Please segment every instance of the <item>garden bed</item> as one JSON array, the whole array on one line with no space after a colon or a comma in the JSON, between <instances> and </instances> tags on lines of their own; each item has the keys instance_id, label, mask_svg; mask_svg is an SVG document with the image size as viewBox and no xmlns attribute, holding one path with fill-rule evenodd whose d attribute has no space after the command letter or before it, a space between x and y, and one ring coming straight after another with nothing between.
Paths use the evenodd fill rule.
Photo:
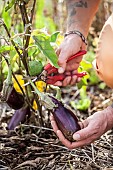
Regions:
<instances>
[{"instance_id":1,"label":"garden bed","mask_svg":"<svg viewBox=\"0 0 113 170\"><path fill-rule=\"evenodd\" d=\"M101 138L90 145L81 148L70 150L63 146L58 139L51 128L50 121L46 119L46 123L44 127L39 127L37 124L35 115L31 117L31 118L28 124L23 124L18 127L13 131L9 133L5 128L9 120L13 113L13 111L2 102L0 105L0 135L0 169L9 170L28 170L26 169L35 170L75 170L73 169L80 170L110 170L109 168L113 167L113 131L111 130L102 136ZM88 93L89 98L90 97L91 101L91 105L87 111L81 111L77 110L76 113L80 120L84 119L95 112L105 108L112 103L113 99L112 90L106 87L103 91L96 86L89 86ZM71 88L62 88L62 96L65 103L70 104L69 101L79 98L79 92L77 93L76 87L74 86Z\"/></svg>"}]
</instances>

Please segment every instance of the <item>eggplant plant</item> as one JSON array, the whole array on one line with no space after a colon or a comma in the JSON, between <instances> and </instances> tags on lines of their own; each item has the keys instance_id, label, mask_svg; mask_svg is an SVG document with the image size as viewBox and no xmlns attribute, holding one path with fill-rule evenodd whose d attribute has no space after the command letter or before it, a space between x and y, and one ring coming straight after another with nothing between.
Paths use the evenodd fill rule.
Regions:
<instances>
[{"instance_id":1,"label":"eggplant plant","mask_svg":"<svg viewBox=\"0 0 113 170\"><path fill-rule=\"evenodd\" d=\"M36 11L36 7L38 2L35 0L31 1L31 0L26 1L24 0L11 0L4 2L2 11L0 14L0 29L4 33L0 35L0 38L3 39L3 43L1 40L0 55L0 67L1 69L0 76L3 72L4 76L0 82L0 84L4 83L1 87L1 91L0 95L1 99L7 103L11 108L15 110L15 113L12 118L8 125L8 129L14 129L18 125L26 120L25 117L32 114L29 113L35 114L38 110L39 117L40 117L38 121L41 126L44 125L42 108L42 104L37 94L33 93L33 88L30 83L27 87L23 85L27 83L34 77L39 75L43 70L45 65L48 61L52 63L53 66L58 67L58 62L57 64L58 59L54 49L52 45L55 45L56 40L59 33L58 31L50 35L45 29L33 29L34 20L33 19ZM42 81L37 81L35 84L39 91L45 91L47 87L46 83L42 83ZM9 13L9 21L8 23L7 17ZM21 18L21 22L18 23L18 25L16 24ZM11 24L14 26L12 30ZM33 106L35 102L36 107ZM12 19L10 16L13 16ZM20 78L20 74L21 76L21 81ZM27 110L26 108L27 105Z\"/></svg>"},{"instance_id":2,"label":"eggplant plant","mask_svg":"<svg viewBox=\"0 0 113 170\"><path fill-rule=\"evenodd\" d=\"M35 10L37 5L37 0L27 0L29 1L23 0L10 0L5 6L5 11L2 12L6 14L9 12L12 17L12 21L10 17L10 24L4 20L0 18L0 27L3 31L3 35L1 35L1 39L3 39L5 43L1 44L0 50L2 69L5 73L1 95L3 99L11 108L15 110L13 116L10 121L8 125L8 129L12 130L21 123L25 122L29 119L31 114L38 113L39 121L40 126L44 126L42 106L45 106L46 109L53 113L55 119L58 126L66 137L71 141L73 133L80 129L76 115L61 102L57 99L46 93L48 86L45 82L44 87L39 88L37 84L38 80L39 81L38 77L44 70L45 66L49 61L52 65L49 69L50 73L53 65L55 71L59 67L58 62L58 58L55 52L55 48L57 47L56 41L59 34L58 31L50 35L45 29L40 29L33 30L33 26ZM34 100L37 106L37 110L33 107ZM18 19L21 19L17 28L17 24ZM12 29L10 25L16 26ZM17 78L21 75L21 80ZM35 78L37 82L31 80ZM15 81L17 85L15 88Z\"/></svg>"}]
</instances>

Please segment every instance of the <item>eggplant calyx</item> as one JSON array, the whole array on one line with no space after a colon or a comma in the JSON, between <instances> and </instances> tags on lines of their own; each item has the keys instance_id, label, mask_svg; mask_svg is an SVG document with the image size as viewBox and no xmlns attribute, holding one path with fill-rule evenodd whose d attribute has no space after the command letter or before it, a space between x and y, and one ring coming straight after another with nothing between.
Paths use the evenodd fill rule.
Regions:
<instances>
[{"instance_id":1,"label":"eggplant calyx","mask_svg":"<svg viewBox=\"0 0 113 170\"><path fill-rule=\"evenodd\" d=\"M42 96L41 94L41 101L44 106L49 110L53 110L57 107L59 107L57 105L53 103L52 99L50 97L47 93L45 94L44 92Z\"/></svg>"}]
</instances>

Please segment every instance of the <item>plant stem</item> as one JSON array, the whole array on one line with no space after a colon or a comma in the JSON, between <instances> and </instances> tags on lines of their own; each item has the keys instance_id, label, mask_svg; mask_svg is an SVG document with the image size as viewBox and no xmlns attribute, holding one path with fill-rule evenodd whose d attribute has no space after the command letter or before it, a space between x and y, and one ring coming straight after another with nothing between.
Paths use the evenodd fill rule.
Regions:
<instances>
[{"instance_id":1,"label":"plant stem","mask_svg":"<svg viewBox=\"0 0 113 170\"><path fill-rule=\"evenodd\" d=\"M31 80L29 80L30 83L35 91L38 95L40 98L42 95L43 94L39 91Z\"/></svg>"},{"instance_id":2,"label":"plant stem","mask_svg":"<svg viewBox=\"0 0 113 170\"><path fill-rule=\"evenodd\" d=\"M21 54L18 49L18 48L15 44L15 43L11 37L11 36L7 27L5 23L0 19L0 20L6 31L8 36L10 39L10 40L16 51L22 61L25 68L27 72L28 75L28 67L24 58L22 54L21 56Z\"/></svg>"},{"instance_id":3,"label":"plant stem","mask_svg":"<svg viewBox=\"0 0 113 170\"><path fill-rule=\"evenodd\" d=\"M8 73L7 77L6 82L8 85L13 84L12 79L12 72L11 65L9 63L8 69Z\"/></svg>"},{"instance_id":4,"label":"plant stem","mask_svg":"<svg viewBox=\"0 0 113 170\"><path fill-rule=\"evenodd\" d=\"M14 42L11 38L11 36L7 27L5 23L0 19L2 23L2 24L4 27L6 31L8 36L10 39L10 40L16 51L22 60L22 56Z\"/></svg>"},{"instance_id":5,"label":"plant stem","mask_svg":"<svg viewBox=\"0 0 113 170\"><path fill-rule=\"evenodd\" d=\"M52 110L56 107L56 106L48 95L46 92L46 94L42 92L39 91L31 80L29 80L30 83L33 88L40 98L43 103L43 104L47 109Z\"/></svg>"},{"instance_id":6,"label":"plant stem","mask_svg":"<svg viewBox=\"0 0 113 170\"><path fill-rule=\"evenodd\" d=\"M10 71L9 69L8 73L9 75L7 76L8 82L11 84L11 82L14 83L12 82L12 76L13 76L16 82L16 81L23 95L25 97L26 101L29 106L34 113L35 111L32 106L31 103L29 101L25 93L24 93L24 90L22 88L15 75L12 70ZM8 67L11 67L8 61L3 54L2 55L4 58L8 66ZM11 69L11 68L10 68ZM12 73L11 73L12 72ZM12 75L11 75L12 74Z\"/></svg>"},{"instance_id":7,"label":"plant stem","mask_svg":"<svg viewBox=\"0 0 113 170\"><path fill-rule=\"evenodd\" d=\"M22 2L22 5L21 2L19 6L21 13L24 26L25 30L26 28L25 33L25 43L23 51L23 59L26 64L26 67L28 68L27 63L27 61L26 61L28 57L28 49L29 43L31 32L31 26L33 18L35 6L36 4L36 0L34 0L33 7L31 11L31 16L29 21L29 19L26 11L25 2ZM29 76L29 70L27 69L27 73ZM26 27L27 26L29 27Z\"/></svg>"},{"instance_id":8,"label":"plant stem","mask_svg":"<svg viewBox=\"0 0 113 170\"><path fill-rule=\"evenodd\" d=\"M21 1L23 2L19 4L19 8L21 13L22 18L25 32L25 35L23 39L23 42L26 42L24 43L23 52L23 57L22 57L25 64L26 72L27 70L27 75L29 75L28 64L28 51L29 43L31 35L31 26L33 18L34 12L36 1L37 0L34 0L33 7L31 11L31 15L30 20L26 10L25 2ZM26 94L29 98L28 90L25 86ZM32 89L32 87L30 84L30 88Z\"/></svg>"},{"instance_id":9,"label":"plant stem","mask_svg":"<svg viewBox=\"0 0 113 170\"><path fill-rule=\"evenodd\" d=\"M38 106L39 114L39 122L41 126L44 126L43 118L42 111L42 105L40 105L40 103L38 99L38 97L39 96L35 95L36 98L35 99Z\"/></svg>"}]
</instances>

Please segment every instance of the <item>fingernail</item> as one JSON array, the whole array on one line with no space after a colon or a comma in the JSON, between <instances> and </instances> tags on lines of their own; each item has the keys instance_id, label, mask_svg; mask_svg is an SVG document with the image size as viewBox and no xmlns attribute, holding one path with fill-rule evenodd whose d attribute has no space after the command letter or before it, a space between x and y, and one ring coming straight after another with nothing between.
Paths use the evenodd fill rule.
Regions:
<instances>
[{"instance_id":1,"label":"fingernail","mask_svg":"<svg viewBox=\"0 0 113 170\"><path fill-rule=\"evenodd\" d=\"M61 66L58 70L59 73L64 73L64 70Z\"/></svg>"},{"instance_id":2,"label":"fingernail","mask_svg":"<svg viewBox=\"0 0 113 170\"><path fill-rule=\"evenodd\" d=\"M60 132L60 130L57 130L57 136Z\"/></svg>"},{"instance_id":3,"label":"fingernail","mask_svg":"<svg viewBox=\"0 0 113 170\"><path fill-rule=\"evenodd\" d=\"M55 123L52 119L51 121L51 125L54 126Z\"/></svg>"},{"instance_id":4,"label":"fingernail","mask_svg":"<svg viewBox=\"0 0 113 170\"><path fill-rule=\"evenodd\" d=\"M77 80L77 82L81 81L81 80L80 76Z\"/></svg>"},{"instance_id":5,"label":"fingernail","mask_svg":"<svg viewBox=\"0 0 113 170\"><path fill-rule=\"evenodd\" d=\"M50 117L50 121L54 120L53 119L53 115L51 113L49 119Z\"/></svg>"},{"instance_id":6,"label":"fingernail","mask_svg":"<svg viewBox=\"0 0 113 170\"><path fill-rule=\"evenodd\" d=\"M80 141L80 135L78 134L74 134L73 137L73 139L78 141L79 139Z\"/></svg>"},{"instance_id":7,"label":"fingernail","mask_svg":"<svg viewBox=\"0 0 113 170\"><path fill-rule=\"evenodd\" d=\"M52 112L51 114L50 112L50 116L53 116Z\"/></svg>"}]
</instances>

